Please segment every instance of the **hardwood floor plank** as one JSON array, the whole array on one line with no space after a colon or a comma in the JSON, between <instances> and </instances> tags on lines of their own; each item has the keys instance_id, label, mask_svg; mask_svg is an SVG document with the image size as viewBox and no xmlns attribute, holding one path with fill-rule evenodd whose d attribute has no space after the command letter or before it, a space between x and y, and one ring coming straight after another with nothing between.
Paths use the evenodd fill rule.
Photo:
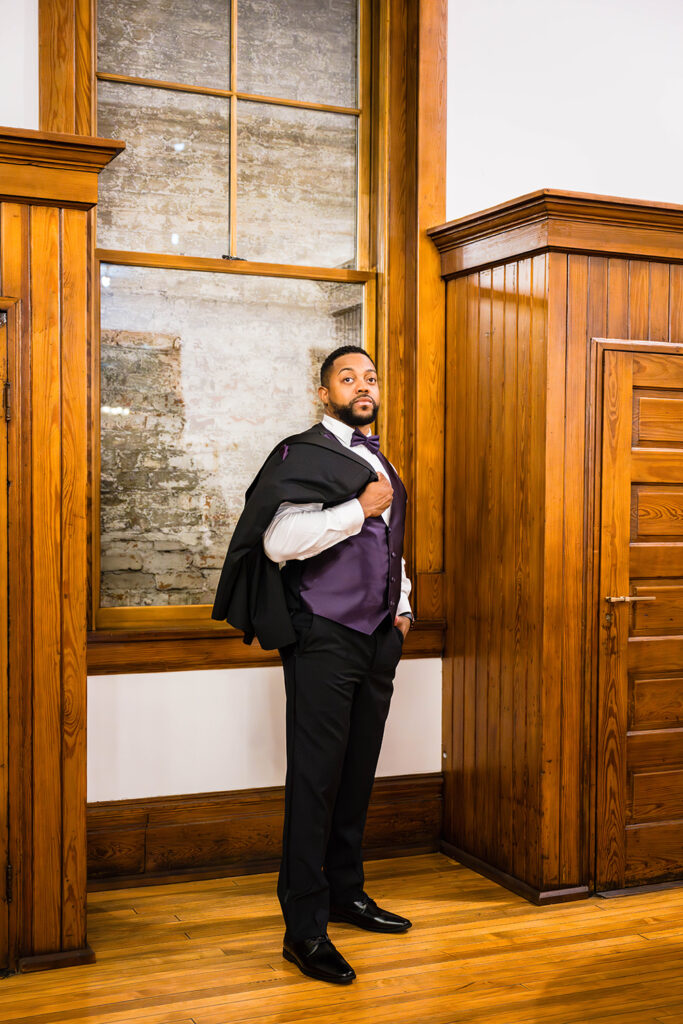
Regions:
<instances>
[{"instance_id":1,"label":"hardwood floor plank","mask_svg":"<svg viewBox=\"0 0 683 1024\"><path fill-rule=\"evenodd\" d=\"M616 1024L683 1024L683 975L681 971L683 890L665 890L608 901L595 897L582 902L537 908L440 854L368 863L366 888L382 905L410 915L414 928L400 936L376 935L342 924L330 925L330 936L358 973L353 985L339 989L305 978L281 956L283 925L276 897L274 873L92 894L89 898L89 939L99 958L94 965L7 978L0 989L0 1023L38 1024L299 1024L308 1020L321 1024Z\"/></svg>"}]
</instances>

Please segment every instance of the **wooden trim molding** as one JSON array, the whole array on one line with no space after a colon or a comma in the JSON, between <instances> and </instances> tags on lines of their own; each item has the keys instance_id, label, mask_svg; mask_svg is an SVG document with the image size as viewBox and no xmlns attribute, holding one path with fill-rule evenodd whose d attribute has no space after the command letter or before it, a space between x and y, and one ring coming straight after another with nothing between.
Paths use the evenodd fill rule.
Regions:
<instances>
[{"instance_id":1,"label":"wooden trim molding","mask_svg":"<svg viewBox=\"0 0 683 1024\"><path fill-rule=\"evenodd\" d=\"M571 886L549 890L539 889L514 876L508 874L478 857L474 856L442 839L439 845L440 851L467 867L538 906L569 902L587 898L594 893L588 886Z\"/></svg>"},{"instance_id":2,"label":"wooden trim molding","mask_svg":"<svg viewBox=\"0 0 683 1024\"><path fill-rule=\"evenodd\" d=\"M274 870L279 866L284 809L284 786L224 792L104 802L87 805L88 873L90 890ZM363 847L368 859L437 851L441 829L443 778L440 773L378 778L374 784Z\"/></svg>"},{"instance_id":3,"label":"wooden trim molding","mask_svg":"<svg viewBox=\"0 0 683 1024\"><path fill-rule=\"evenodd\" d=\"M122 141L88 137L76 137L59 133L2 127L0 131L0 199L84 209L91 209L97 202L98 173L126 147Z\"/></svg>"},{"instance_id":4,"label":"wooden trim molding","mask_svg":"<svg viewBox=\"0 0 683 1024\"><path fill-rule=\"evenodd\" d=\"M137 631L96 631L88 634L88 675L97 675L153 671L174 671L234 667L279 666L281 662L277 651L263 651L255 638L251 646L243 643L243 633L233 630L224 635L194 629L183 634L166 629L141 633ZM444 648L445 622L434 620L423 623L419 622L409 632L404 642L404 658L441 657Z\"/></svg>"},{"instance_id":5,"label":"wooden trim molding","mask_svg":"<svg viewBox=\"0 0 683 1024\"><path fill-rule=\"evenodd\" d=\"M546 251L571 252L665 260L669 262L683 260L683 206L592 194L548 189L542 189L430 229L428 233L441 254L442 276L449 278L468 273L479 268Z\"/></svg>"}]
</instances>

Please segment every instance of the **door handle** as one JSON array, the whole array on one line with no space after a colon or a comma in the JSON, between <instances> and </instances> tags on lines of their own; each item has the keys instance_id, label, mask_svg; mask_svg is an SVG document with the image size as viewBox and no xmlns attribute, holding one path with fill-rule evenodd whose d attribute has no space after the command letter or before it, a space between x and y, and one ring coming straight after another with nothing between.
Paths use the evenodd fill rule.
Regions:
<instances>
[{"instance_id":1,"label":"door handle","mask_svg":"<svg viewBox=\"0 0 683 1024\"><path fill-rule=\"evenodd\" d=\"M655 601L657 597L653 596L606 596L605 601L612 603L619 603L624 602L631 603L641 601Z\"/></svg>"}]
</instances>

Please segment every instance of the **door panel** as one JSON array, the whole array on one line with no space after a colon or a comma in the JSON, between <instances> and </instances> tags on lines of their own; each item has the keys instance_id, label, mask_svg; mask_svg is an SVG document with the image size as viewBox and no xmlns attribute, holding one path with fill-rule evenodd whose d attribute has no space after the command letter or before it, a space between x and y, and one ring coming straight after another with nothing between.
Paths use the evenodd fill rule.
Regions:
<instances>
[{"instance_id":1,"label":"door panel","mask_svg":"<svg viewBox=\"0 0 683 1024\"><path fill-rule=\"evenodd\" d=\"M600 559L600 614L598 772L597 831L597 885L602 890L683 877L683 355L634 353L608 350L604 351Z\"/></svg>"},{"instance_id":2,"label":"door panel","mask_svg":"<svg viewBox=\"0 0 683 1024\"><path fill-rule=\"evenodd\" d=\"M683 487L674 490L670 485L663 488L651 485L634 486L632 493L632 540L638 540L642 538L660 537L683 538Z\"/></svg>"}]
</instances>

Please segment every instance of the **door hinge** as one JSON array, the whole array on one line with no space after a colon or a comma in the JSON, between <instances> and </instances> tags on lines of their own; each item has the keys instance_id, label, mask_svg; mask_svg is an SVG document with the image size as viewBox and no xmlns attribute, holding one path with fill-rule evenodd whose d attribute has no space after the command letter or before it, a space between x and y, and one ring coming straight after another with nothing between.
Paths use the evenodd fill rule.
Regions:
<instances>
[{"instance_id":1,"label":"door hinge","mask_svg":"<svg viewBox=\"0 0 683 1024\"><path fill-rule=\"evenodd\" d=\"M13 896L13 868L12 864L8 862L6 866L6 890L5 897L8 904L12 902Z\"/></svg>"},{"instance_id":2,"label":"door hinge","mask_svg":"<svg viewBox=\"0 0 683 1024\"><path fill-rule=\"evenodd\" d=\"M7 322L7 312L4 310L0 310L0 327L5 326L6 326Z\"/></svg>"},{"instance_id":3,"label":"door hinge","mask_svg":"<svg viewBox=\"0 0 683 1024\"><path fill-rule=\"evenodd\" d=\"M11 416L11 381L5 380L3 386L3 404L5 411L5 420L10 422Z\"/></svg>"}]
</instances>

